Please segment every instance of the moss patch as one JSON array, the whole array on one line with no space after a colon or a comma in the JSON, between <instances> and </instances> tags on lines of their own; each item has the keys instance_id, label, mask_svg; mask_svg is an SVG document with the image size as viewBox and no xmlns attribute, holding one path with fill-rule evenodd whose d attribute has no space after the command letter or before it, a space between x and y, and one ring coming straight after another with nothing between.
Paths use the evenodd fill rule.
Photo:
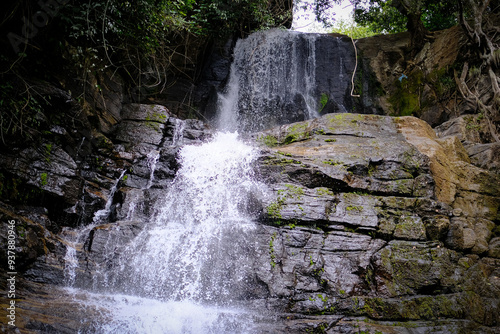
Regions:
<instances>
[{"instance_id":1,"label":"moss patch","mask_svg":"<svg viewBox=\"0 0 500 334\"><path fill-rule=\"evenodd\" d=\"M311 137L311 133L307 130L307 123L298 123L289 127L286 131L286 135L282 143L285 145L295 142L308 139Z\"/></svg>"}]
</instances>

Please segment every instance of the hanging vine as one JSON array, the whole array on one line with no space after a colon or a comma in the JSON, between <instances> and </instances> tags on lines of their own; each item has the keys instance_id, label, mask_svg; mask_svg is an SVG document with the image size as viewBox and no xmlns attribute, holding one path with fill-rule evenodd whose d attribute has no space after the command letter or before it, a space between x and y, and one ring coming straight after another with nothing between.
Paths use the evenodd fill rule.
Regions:
<instances>
[{"instance_id":1,"label":"hanging vine","mask_svg":"<svg viewBox=\"0 0 500 334\"><path fill-rule=\"evenodd\" d=\"M455 79L461 95L471 110L481 115L486 123L489 134L493 141L500 142L500 59L500 28L498 24L500 17L500 5L493 6L491 0L478 1L472 0L459 1L460 17L460 23L468 39L470 55L479 60L477 67L471 67L468 61L463 64L461 74L455 73Z\"/></svg>"}]
</instances>

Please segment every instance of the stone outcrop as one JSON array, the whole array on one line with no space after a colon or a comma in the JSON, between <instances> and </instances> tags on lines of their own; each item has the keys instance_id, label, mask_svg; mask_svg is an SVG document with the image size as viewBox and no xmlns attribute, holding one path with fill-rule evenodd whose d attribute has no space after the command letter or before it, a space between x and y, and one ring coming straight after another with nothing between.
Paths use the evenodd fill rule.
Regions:
<instances>
[{"instance_id":1,"label":"stone outcrop","mask_svg":"<svg viewBox=\"0 0 500 334\"><path fill-rule=\"evenodd\" d=\"M261 332L303 333L309 331L332 333L363 331L405 333L409 330L452 333L466 332L493 333L500 327L500 237L499 230L500 178L493 164L486 166L476 162L466 141L455 133L440 131L439 136L424 122L415 118L352 114L330 114L314 120L285 125L247 136L262 152L255 164L256 176L270 187L271 196L255 196L251 209L257 213L258 226L253 235L254 272L247 296L237 296L258 311L271 313L276 321L262 320ZM2 204L0 211L3 225L12 219L17 221L20 281L19 324L26 334L41 330L71 333L78 327L92 330L96 320L106 318L107 310L95 306L82 309L75 301L75 292L60 289L68 281L67 240L76 240L77 281L79 286L89 286L100 267L111 265L114 257L123 252L155 212L155 205L177 170L176 155L180 145L200 143L212 137L212 131L200 121L176 119L162 106L132 104L123 106L120 121L108 137L96 133L86 156L71 154L55 143L49 161L26 153L17 156L5 154L1 164L28 186L38 184L44 197L61 201L68 191L63 212L41 200L39 207ZM97 216L105 217L78 237L62 223L62 217L80 214L84 206L90 206L87 223ZM46 171L51 181L41 186L38 179ZM68 181L84 184L75 190L68 186ZM75 316L65 316L65 309L79 310ZM53 297L48 296L48 290L56 292ZM51 307L49 318L45 305Z\"/></svg>"},{"instance_id":2,"label":"stone outcrop","mask_svg":"<svg viewBox=\"0 0 500 334\"><path fill-rule=\"evenodd\" d=\"M414 58L408 59L409 34L407 32L389 35L382 35L361 39L356 41L359 56L358 63L360 70L356 85L356 92L360 97L356 105L357 110L363 110L367 113L373 113L402 116L412 115L421 118L434 127L464 112L468 107L460 101L450 97L456 94L454 76L451 69L459 57L461 48L465 45L466 39L460 28L456 26L446 30L432 32L433 36L417 54Z\"/></svg>"},{"instance_id":3,"label":"stone outcrop","mask_svg":"<svg viewBox=\"0 0 500 334\"><path fill-rule=\"evenodd\" d=\"M265 149L258 166L261 175L274 189L274 197L266 206L260 240L260 253L255 266L259 279L266 284L276 307L286 314L288 332L302 332L306 327L327 333L353 332L357 330L404 333L407 327L414 327L423 332L428 331L493 333L499 327L500 285L498 247L498 216L500 201L499 175L471 164L466 151L456 137L437 138L433 130L424 122L412 117L395 118L346 114L331 114L315 120L283 126L253 136Z\"/></svg>"}]
</instances>

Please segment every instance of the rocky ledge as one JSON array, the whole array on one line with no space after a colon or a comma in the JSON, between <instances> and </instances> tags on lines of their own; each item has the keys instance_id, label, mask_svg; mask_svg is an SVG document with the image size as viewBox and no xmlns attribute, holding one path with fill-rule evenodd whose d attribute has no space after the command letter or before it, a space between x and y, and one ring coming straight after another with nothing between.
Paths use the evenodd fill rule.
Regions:
<instances>
[{"instance_id":1,"label":"rocky ledge","mask_svg":"<svg viewBox=\"0 0 500 334\"><path fill-rule=\"evenodd\" d=\"M260 157L255 163L256 175L271 188L270 196L257 196L251 208L261 207L254 237L253 277L248 280L254 288L249 295L240 297L261 312L274 314L281 320L263 325L262 333L284 332L289 333L494 333L500 330L500 179L493 147L482 147L466 141L465 127L447 123L437 134L424 122L412 117L395 118L382 116L349 114L329 114L318 119L282 126L248 136L246 140L260 147ZM0 168L14 176L23 189L35 189L42 199L28 207L6 203L0 205L1 223L17 220L19 265L18 327L22 333L92 331L92 318L107 317L104 310L77 306L71 291L61 290L68 280L64 270L67 240L72 239L67 226L89 223L97 210L106 210L107 220L84 234L77 248L80 285L90 284L97 267L107 264L107 255L119 254L141 229L154 209L156 200L177 170L175 157L180 144L195 144L211 137L212 131L200 121L177 120L162 106L125 105L119 122L108 136L97 133L71 151L54 134L41 150L17 149L2 156ZM7 239L3 236L0 241L6 248ZM7 328L4 318L0 328ZM78 312L67 315L72 308Z\"/></svg>"},{"instance_id":2,"label":"rocky ledge","mask_svg":"<svg viewBox=\"0 0 500 334\"><path fill-rule=\"evenodd\" d=\"M258 256L255 265L257 277L267 288L272 307L283 312L287 333L315 332L322 333L492 333L500 330L500 230L499 226L500 182L498 171L483 169L473 164L457 136L438 137L426 122L412 117L391 118L382 116L347 114L330 114L318 119L283 126L256 134L252 138L261 144L263 153L257 165L261 178L273 188L274 196L266 204L260 231Z\"/></svg>"}]
</instances>

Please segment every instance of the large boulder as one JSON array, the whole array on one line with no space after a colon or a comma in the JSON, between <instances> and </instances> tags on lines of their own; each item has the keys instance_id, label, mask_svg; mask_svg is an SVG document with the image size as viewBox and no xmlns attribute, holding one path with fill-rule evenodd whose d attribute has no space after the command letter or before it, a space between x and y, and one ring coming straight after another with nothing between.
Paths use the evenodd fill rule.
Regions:
<instances>
[{"instance_id":1,"label":"large boulder","mask_svg":"<svg viewBox=\"0 0 500 334\"><path fill-rule=\"evenodd\" d=\"M500 325L498 316L500 295L497 264L498 240L494 237L500 202L500 175L474 165L459 139L453 135L439 138L428 124L414 117L395 118L383 116L347 114L331 114L317 119L269 129L251 136L263 148L258 167L260 177L269 184L274 196L268 197L261 219L264 224L261 231L259 256L255 265L258 278L267 285L271 297L276 298L275 308L294 315L287 323L291 332L300 332L301 328L322 328L329 333L356 330L356 318L365 317L364 330L386 331L389 324L393 333L404 333L408 324L427 331L442 328L449 334L464 326L480 333L487 333ZM339 314L348 315L340 321L334 317ZM441 323L442 317L449 320L445 328Z\"/></svg>"}]
</instances>

